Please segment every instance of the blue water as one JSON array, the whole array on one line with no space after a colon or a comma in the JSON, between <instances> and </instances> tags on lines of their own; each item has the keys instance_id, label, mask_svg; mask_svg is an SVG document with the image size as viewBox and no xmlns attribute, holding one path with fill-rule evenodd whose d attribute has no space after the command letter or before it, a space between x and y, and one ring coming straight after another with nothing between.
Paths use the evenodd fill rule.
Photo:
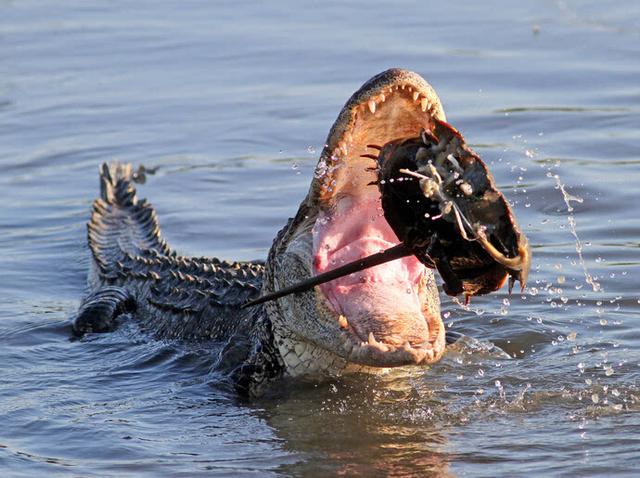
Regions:
<instances>
[{"instance_id":1,"label":"blue water","mask_svg":"<svg viewBox=\"0 0 640 478\"><path fill-rule=\"evenodd\" d=\"M0 476L9 476L463 476L635 476L640 464L640 285L640 216L637 210L640 185L640 6L633 2L595 1L469 2L283 2L252 5L234 2L90 1L0 1ZM506 291L475 299L467 310L443 296L443 311L450 329L502 346L514 359L503 359L472 342L459 346L431 369L367 379L360 377L318 384L284 383L273 397L246 403L217 387L212 351L148 338L129 323L114 333L72 341L68 322L84 292L88 264L85 224L98 189L97 165L114 158L159 169L139 189L157 208L165 238L182 253L240 259L264 258L274 235L303 199L328 130L347 97L371 76L394 65L415 70L436 87L450 120L488 163L532 243L535 259L528 292L507 297Z\"/></svg>"}]
</instances>

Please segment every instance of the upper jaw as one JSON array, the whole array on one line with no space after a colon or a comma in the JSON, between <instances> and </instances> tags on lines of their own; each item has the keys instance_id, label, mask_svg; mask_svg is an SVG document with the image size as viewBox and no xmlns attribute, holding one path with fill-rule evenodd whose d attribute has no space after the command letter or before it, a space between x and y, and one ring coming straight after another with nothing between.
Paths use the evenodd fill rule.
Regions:
<instances>
[{"instance_id":1,"label":"upper jaw","mask_svg":"<svg viewBox=\"0 0 640 478\"><path fill-rule=\"evenodd\" d=\"M354 93L344 106L330 131L316 169L314 179L307 201L315 206L330 204L338 191L347 192L353 182L353 177L365 177L361 173L363 169L371 165L360 155L372 152L366 146L371 143L381 145L389 141L403 137L417 135L422 128L429 128L433 117L445 121L446 119L441 103L433 88L419 75L408 70L396 69L389 69L373 77ZM354 184L353 189L361 188L366 184Z\"/></svg>"}]
</instances>

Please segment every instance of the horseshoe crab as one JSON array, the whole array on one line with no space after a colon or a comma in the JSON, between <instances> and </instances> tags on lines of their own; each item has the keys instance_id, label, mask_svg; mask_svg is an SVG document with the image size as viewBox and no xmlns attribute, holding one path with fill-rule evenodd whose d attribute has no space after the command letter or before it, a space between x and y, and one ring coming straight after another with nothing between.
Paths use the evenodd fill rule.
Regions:
<instances>
[{"instance_id":1,"label":"horseshoe crab","mask_svg":"<svg viewBox=\"0 0 640 478\"><path fill-rule=\"evenodd\" d=\"M500 288L509 276L509 293L517 279L524 290L529 270L531 255L527 239L519 228L511 208L503 195L498 189L492 176L484 162L466 143L461 134L448 123L435 119L431 131L423 130L419 136L390 141L381 148L369 145L381 151L376 158L378 167L378 183L385 218L400 240L427 266L437 268L443 279L445 292L450 295L464 294L467 300L474 295L487 294Z\"/></svg>"}]
</instances>

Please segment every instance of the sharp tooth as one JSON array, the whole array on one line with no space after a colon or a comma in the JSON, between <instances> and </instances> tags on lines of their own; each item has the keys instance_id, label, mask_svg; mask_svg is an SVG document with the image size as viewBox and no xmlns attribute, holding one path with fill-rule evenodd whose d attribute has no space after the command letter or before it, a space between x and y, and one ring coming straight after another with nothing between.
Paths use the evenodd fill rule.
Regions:
<instances>
[{"instance_id":1,"label":"sharp tooth","mask_svg":"<svg viewBox=\"0 0 640 478\"><path fill-rule=\"evenodd\" d=\"M403 91L404 90L406 85L402 84L404 85L400 85L400 87Z\"/></svg>"},{"instance_id":2,"label":"sharp tooth","mask_svg":"<svg viewBox=\"0 0 640 478\"><path fill-rule=\"evenodd\" d=\"M421 104L421 108L423 112L427 112L426 111L429 105L428 99L426 98L422 98L420 104Z\"/></svg>"},{"instance_id":3,"label":"sharp tooth","mask_svg":"<svg viewBox=\"0 0 640 478\"><path fill-rule=\"evenodd\" d=\"M348 150L346 143L344 141L340 141L342 142L339 142L339 148L343 155L346 156L347 156Z\"/></svg>"},{"instance_id":4,"label":"sharp tooth","mask_svg":"<svg viewBox=\"0 0 640 478\"><path fill-rule=\"evenodd\" d=\"M340 147L339 149L338 147L333 150L332 155L333 158L339 158L340 156Z\"/></svg>"},{"instance_id":5,"label":"sharp tooth","mask_svg":"<svg viewBox=\"0 0 640 478\"><path fill-rule=\"evenodd\" d=\"M379 350L383 352L388 352L390 348L386 344L379 342L375 339L375 337L372 332L370 332L368 338L368 345L376 347Z\"/></svg>"},{"instance_id":6,"label":"sharp tooth","mask_svg":"<svg viewBox=\"0 0 640 478\"><path fill-rule=\"evenodd\" d=\"M417 101L420 95L421 94L417 91L413 92L413 100L416 101Z\"/></svg>"},{"instance_id":7,"label":"sharp tooth","mask_svg":"<svg viewBox=\"0 0 640 478\"><path fill-rule=\"evenodd\" d=\"M368 105L368 107L371 113L374 114L376 110L376 102L373 100L369 100Z\"/></svg>"},{"instance_id":8,"label":"sharp tooth","mask_svg":"<svg viewBox=\"0 0 640 478\"><path fill-rule=\"evenodd\" d=\"M413 349L413 348L409 342L410 341L406 341L403 346L403 349L407 351L409 351Z\"/></svg>"},{"instance_id":9,"label":"sharp tooth","mask_svg":"<svg viewBox=\"0 0 640 478\"><path fill-rule=\"evenodd\" d=\"M379 101L383 102L387 99L386 98L385 94L380 94L378 98L379 100Z\"/></svg>"},{"instance_id":10,"label":"sharp tooth","mask_svg":"<svg viewBox=\"0 0 640 478\"><path fill-rule=\"evenodd\" d=\"M347 329L349 325L347 319L344 315L340 315L338 319L339 326L343 329Z\"/></svg>"},{"instance_id":11,"label":"sharp tooth","mask_svg":"<svg viewBox=\"0 0 640 478\"><path fill-rule=\"evenodd\" d=\"M354 142L353 141L353 138L351 134L352 133L347 133L346 138L346 140L350 143Z\"/></svg>"}]
</instances>

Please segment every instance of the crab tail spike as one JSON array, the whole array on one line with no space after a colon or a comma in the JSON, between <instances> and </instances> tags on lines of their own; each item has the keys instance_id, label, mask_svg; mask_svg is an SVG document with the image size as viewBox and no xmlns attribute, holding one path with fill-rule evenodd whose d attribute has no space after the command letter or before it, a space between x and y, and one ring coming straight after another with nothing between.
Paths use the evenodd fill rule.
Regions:
<instances>
[{"instance_id":1,"label":"crab tail spike","mask_svg":"<svg viewBox=\"0 0 640 478\"><path fill-rule=\"evenodd\" d=\"M508 291L509 295L511 295L516 279L516 277L512 275L509 276L508 285Z\"/></svg>"}]
</instances>

